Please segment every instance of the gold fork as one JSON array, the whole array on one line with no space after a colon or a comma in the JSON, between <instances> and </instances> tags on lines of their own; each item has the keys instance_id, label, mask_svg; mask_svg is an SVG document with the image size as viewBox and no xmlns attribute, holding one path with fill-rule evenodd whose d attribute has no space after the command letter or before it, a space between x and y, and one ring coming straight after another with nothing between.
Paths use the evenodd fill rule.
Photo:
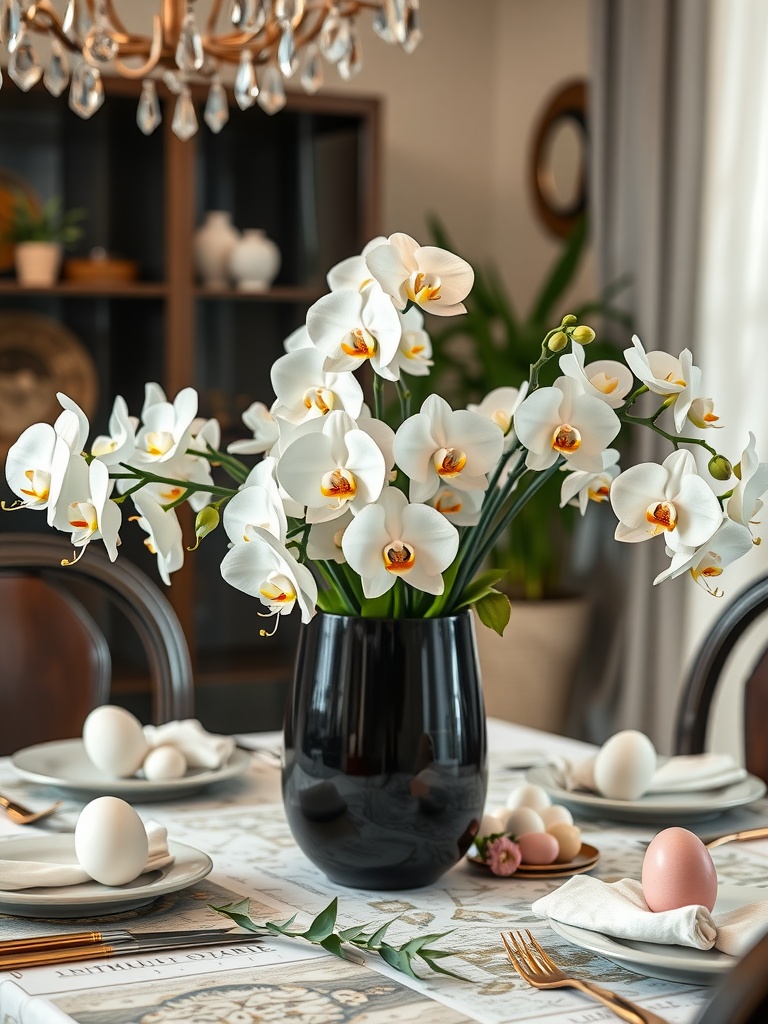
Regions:
<instances>
[{"instance_id":1,"label":"gold fork","mask_svg":"<svg viewBox=\"0 0 768 1024\"><path fill-rule=\"evenodd\" d=\"M571 977L562 972L527 929L527 941L522 932L501 933L501 937L512 965L520 976L533 987L543 989L573 987L607 1006L622 1019L633 1024L668 1024L663 1018L596 984Z\"/></svg>"},{"instance_id":2,"label":"gold fork","mask_svg":"<svg viewBox=\"0 0 768 1024\"><path fill-rule=\"evenodd\" d=\"M31 824L53 813L61 804L60 800L42 810L35 812L22 805L17 802L0 795L0 804L5 810L9 818L14 822L21 825Z\"/></svg>"}]
</instances>

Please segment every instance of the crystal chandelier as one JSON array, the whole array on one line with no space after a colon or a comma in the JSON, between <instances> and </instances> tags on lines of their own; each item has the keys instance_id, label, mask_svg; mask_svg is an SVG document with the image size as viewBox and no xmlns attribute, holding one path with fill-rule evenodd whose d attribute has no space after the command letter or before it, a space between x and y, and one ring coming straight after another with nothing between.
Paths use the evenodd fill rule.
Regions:
<instances>
[{"instance_id":1,"label":"crystal chandelier","mask_svg":"<svg viewBox=\"0 0 768 1024\"><path fill-rule=\"evenodd\" d=\"M69 84L69 107L83 118L90 118L104 101L103 71L143 82L137 113L138 127L150 135L162 121L155 81L158 72L176 98L171 129L180 139L188 139L199 129L189 82L201 80L210 84L203 118L212 132L219 132L229 118L228 101L219 73L225 64L237 65L234 81L234 99L243 111L257 102L269 115L278 112L286 103L284 82L301 69L299 79L304 90L312 94L323 84L323 59L335 67L342 79L349 80L362 69L362 51L355 18L364 11L373 14L373 29L383 41L399 44L410 54L422 38L418 0L211 0L206 14L197 15L200 5L193 0L158 0L158 10L152 17L152 35L137 35L125 29L112 0L68 0L61 16L51 0L0 0L0 40L8 50L7 74L22 91L27 91L41 79L50 93L58 97ZM50 39L50 56L44 68L33 42L35 32Z\"/></svg>"}]
</instances>

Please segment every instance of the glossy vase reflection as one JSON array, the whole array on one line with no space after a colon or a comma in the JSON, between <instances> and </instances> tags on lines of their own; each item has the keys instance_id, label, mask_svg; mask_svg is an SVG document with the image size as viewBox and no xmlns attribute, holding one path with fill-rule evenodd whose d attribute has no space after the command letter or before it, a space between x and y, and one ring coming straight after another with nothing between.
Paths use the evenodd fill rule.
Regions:
<instances>
[{"instance_id":1,"label":"glossy vase reflection","mask_svg":"<svg viewBox=\"0 0 768 1024\"><path fill-rule=\"evenodd\" d=\"M288 822L300 849L335 883L369 889L408 889L432 883L465 855L482 817L487 782L485 715L471 614L427 620L378 620L318 614L301 633L293 685L286 714L283 795Z\"/></svg>"}]
</instances>

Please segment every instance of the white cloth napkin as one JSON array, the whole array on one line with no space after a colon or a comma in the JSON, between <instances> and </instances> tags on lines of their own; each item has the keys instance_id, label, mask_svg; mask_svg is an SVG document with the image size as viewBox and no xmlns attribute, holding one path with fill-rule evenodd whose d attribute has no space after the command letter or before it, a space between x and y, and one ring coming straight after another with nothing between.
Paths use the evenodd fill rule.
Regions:
<instances>
[{"instance_id":1,"label":"white cloth napkin","mask_svg":"<svg viewBox=\"0 0 768 1024\"><path fill-rule=\"evenodd\" d=\"M532 909L538 916L620 938L663 944L676 944L705 950L714 947L732 956L742 956L768 929L768 901L761 901L715 916L702 906L690 906L654 914L643 899L641 883L635 880L625 879L612 883L582 875L573 877L558 889L533 903Z\"/></svg>"},{"instance_id":2,"label":"white cloth napkin","mask_svg":"<svg viewBox=\"0 0 768 1024\"><path fill-rule=\"evenodd\" d=\"M77 862L73 849L73 861L64 863L6 860L0 860L0 890L8 891L40 887L58 887L75 885L90 881L91 877ZM145 825L149 844L148 857L144 872L156 870L173 862L174 858L170 853L167 840L167 828L150 820Z\"/></svg>"},{"instance_id":3,"label":"white cloth napkin","mask_svg":"<svg viewBox=\"0 0 768 1024\"><path fill-rule=\"evenodd\" d=\"M197 719L188 719L169 722L159 726L144 726L144 733L148 743L152 747L169 744L178 748L184 756L188 766L211 769L219 768L227 762L235 748L235 741L233 737L208 733Z\"/></svg>"},{"instance_id":4,"label":"white cloth napkin","mask_svg":"<svg viewBox=\"0 0 768 1024\"><path fill-rule=\"evenodd\" d=\"M693 755L678 755L667 758L660 762L645 792L654 794L704 791L723 787L741 781L747 777L747 772L729 754L704 753ZM593 769L595 760L594 755L583 761L572 763L562 758L552 765L560 774L562 785L570 791L578 790L597 791L594 781Z\"/></svg>"}]
</instances>

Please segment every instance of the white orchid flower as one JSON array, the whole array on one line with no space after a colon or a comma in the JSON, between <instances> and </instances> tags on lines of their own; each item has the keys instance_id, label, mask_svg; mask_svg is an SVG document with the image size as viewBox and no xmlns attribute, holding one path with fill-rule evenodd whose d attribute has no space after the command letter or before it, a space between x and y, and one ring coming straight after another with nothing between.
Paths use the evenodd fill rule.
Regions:
<instances>
[{"instance_id":1,"label":"white orchid flower","mask_svg":"<svg viewBox=\"0 0 768 1024\"><path fill-rule=\"evenodd\" d=\"M281 456L277 468L278 481L291 497L307 508L306 520L310 523L322 522L340 517L349 508L354 514L378 497L384 484L386 471L384 456L374 440L357 426L355 422L347 413L335 410L322 419L309 421L300 428Z\"/></svg>"},{"instance_id":2,"label":"white orchid flower","mask_svg":"<svg viewBox=\"0 0 768 1024\"><path fill-rule=\"evenodd\" d=\"M674 403L673 414L676 430L681 433L692 402L697 398L701 380L701 369L692 364L692 354L687 348L682 351L679 358L660 350L647 353L638 337L633 335L634 348L624 351L625 361L636 377L653 392L669 399Z\"/></svg>"},{"instance_id":3,"label":"white orchid flower","mask_svg":"<svg viewBox=\"0 0 768 1024\"><path fill-rule=\"evenodd\" d=\"M59 504L52 524L55 528L71 533L73 547L81 549L74 561L81 557L91 540L102 539L111 562L117 558L118 535L123 515L118 505L109 499L112 488L107 465L94 458L88 466L80 455L71 455L71 468L67 473Z\"/></svg>"},{"instance_id":4,"label":"white orchid flower","mask_svg":"<svg viewBox=\"0 0 768 1024\"><path fill-rule=\"evenodd\" d=\"M148 551L156 556L158 571L165 585L171 585L170 575L182 567L184 562L184 551L182 530L174 509L164 510L155 498L145 488L131 495L135 507L139 515L133 518L148 535L143 542Z\"/></svg>"},{"instance_id":5,"label":"white orchid flower","mask_svg":"<svg viewBox=\"0 0 768 1024\"><path fill-rule=\"evenodd\" d=\"M327 274L328 287L333 291L345 289L362 290L373 280L365 260L368 253L379 246L387 243L386 237L378 236L366 244L361 255L351 257L342 261L334 266Z\"/></svg>"},{"instance_id":6,"label":"white orchid flower","mask_svg":"<svg viewBox=\"0 0 768 1024\"><path fill-rule=\"evenodd\" d=\"M695 460L689 451L680 449L670 454L661 465L654 463L643 463L631 467L619 475L611 486L610 495L611 504L619 520L615 533L616 540L635 543L663 534L669 550L676 552L698 548L711 538L722 522L723 514L718 500L704 479L698 475Z\"/></svg>"},{"instance_id":7,"label":"white orchid flower","mask_svg":"<svg viewBox=\"0 0 768 1024\"><path fill-rule=\"evenodd\" d=\"M581 515L585 515L590 500L597 502L603 502L608 499L613 480L617 477L620 471L618 464L619 452L614 449L607 449L602 455L603 466L600 472L594 473L585 472L581 470L571 469L563 481L561 488L560 508L570 503L579 507Z\"/></svg>"},{"instance_id":8,"label":"white orchid flower","mask_svg":"<svg viewBox=\"0 0 768 1024\"><path fill-rule=\"evenodd\" d=\"M284 340L283 345L285 352L289 353L307 348L312 348L313 344L309 336L306 325L307 324L303 324L295 330Z\"/></svg>"},{"instance_id":9,"label":"white orchid flower","mask_svg":"<svg viewBox=\"0 0 768 1024\"><path fill-rule=\"evenodd\" d=\"M57 393L57 399L64 410L59 416L53 425L57 433L66 439L72 453L82 453L85 449L90 427L88 418L78 404L63 393Z\"/></svg>"},{"instance_id":10,"label":"white orchid flower","mask_svg":"<svg viewBox=\"0 0 768 1024\"><path fill-rule=\"evenodd\" d=\"M129 415L127 404L122 396L116 396L108 425L109 434L105 435L100 435L95 438L91 447L91 453L109 466L116 466L122 463L129 463L134 453L136 445L135 429L138 421Z\"/></svg>"},{"instance_id":11,"label":"white orchid flower","mask_svg":"<svg viewBox=\"0 0 768 1024\"><path fill-rule=\"evenodd\" d=\"M409 301L436 315L449 316L467 312L463 302L474 282L474 271L468 263L454 254L435 246L421 246L409 234L397 233L389 236L386 244L374 248L366 255L365 260L370 272L400 310L404 310Z\"/></svg>"},{"instance_id":12,"label":"white orchid flower","mask_svg":"<svg viewBox=\"0 0 768 1024\"><path fill-rule=\"evenodd\" d=\"M66 463L70 454L70 448L50 423L36 423L26 428L10 448L7 455L5 468L7 483L20 500L9 508L22 508L45 509L49 503L53 469L57 448L62 449Z\"/></svg>"},{"instance_id":13,"label":"white orchid flower","mask_svg":"<svg viewBox=\"0 0 768 1024\"><path fill-rule=\"evenodd\" d=\"M313 561L320 560L345 563L346 559L342 547L342 539L347 528L353 519L352 512L346 512L343 516L328 522L314 524L310 527L306 549L307 557Z\"/></svg>"},{"instance_id":14,"label":"white orchid flower","mask_svg":"<svg viewBox=\"0 0 768 1024\"><path fill-rule=\"evenodd\" d=\"M269 450L277 443L279 436L279 427L271 412L263 402L253 402L242 416L243 423L252 431L253 438L240 440L230 443L227 447L227 452L231 454L258 454Z\"/></svg>"},{"instance_id":15,"label":"white orchid flower","mask_svg":"<svg viewBox=\"0 0 768 1024\"><path fill-rule=\"evenodd\" d=\"M399 577L415 589L436 595L442 594L444 589L442 573L452 562L457 552L459 539L458 531L433 507L422 504L409 504L404 494L396 488L388 487L382 493L378 501L364 508L347 527L342 538L342 548L350 567L360 575L365 598L376 598L389 591Z\"/></svg>"},{"instance_id":16,"label":"white orchid flower","mask_svg":"<svg viewBox=\"0 0 768 1024\"><path fill-rule=\"evenodd\" d=\"M259 614L265 617L276 616L275 630L280 616L288 614L298 605L302 622L307 624L314 615L317 596L317 587L311 572L305 566L298 563L287 548L268 531L258 527L251 527L248 542L234 545L227 553L221 563L221 574L225 581L237 589L260 600L269 611Z\"/></svg>"},{"instance_id":17,"label":"white orchid flower","mask_svg":"<svg viewBox=\"0 0 768 1024\"><path fill-rule=\"evenodd\" d=\"M190 441L187 449L192 452L196 451L206 454L210 454L211 450L218 451L221 443L221 427L219 421L214 418L207 419L196 418L190 426Z\"/></svg>"},{"instance_id":18,"label":"white orchid flower","mask_svg":"<svg viewBox=\"0 0 768 1024\"><path fill-rule=\"evenodd\" d=\"M467 408L471 411L476 412L497 425L501 430L504 437L504 451L508 451L515 441L514 431L512 430L514 414L528 393L528 382L524 381L520 388L508 387L497 388L488 393L479 404L468 404Z\"/></svg>"},{"instance_id":19,"label":"white orchid flower","mask_svg":"<svg viewBox=\"0 0 768 1024\"><path fill-rule=\"evenodd\" d=\"M223 526L232 544L248 543L255 528L265 530L282 543L286 542L287 528L287 519L274 480L269 479L265 485L251 484L243 487L225 506L222 519Z\"/></svg>"},{"instance_id":20,"label":"white orchid flower","mask_svg":"<svg viewBox=\"0 0 768 1024\"><path fill-rule=\"evenodd\" d=\"M137 434L134 461L146 464L167 462L177 454L185 452L190 440L190 428L197 414L198 394L193 388L182 389L172 403L168 402L163 391L158 385L151 383L146 385L145 401L142 413L142 424Z\"/></svg>"},{"instance_id":21,"label":"white orchid flower","mask_svg":"<svg viewBox=\"0 0 768 1024\"><path fill-rule=\"evenodd\" d=\"M243 485L243 489L252 485L256 485L266 488L269 493L270 499L277 509L281 506L285 516L300 519L304 517L305 511L304 506L290 497L280 485L277 476L278 459L271 455L265 457L253 467ZM285 539L281 535L279 539Z\"/></svg>"},{"instance_id":22,"label":"white orchid flower","mask_svg":"<svg viewBox=\"0 0 768 1024\"><path fill-rule=\"evenodd\" d=\"M623 364L614 360L597 360L585 365L585 351L582 345L574 345L571 351L560 357L559 364L562 373L578 382L585 394L598 398L614 409L622 406L633 387L634 379L631 371Z\"/></svg>"},{"instance_id":23,"label":"white orchid flower","mask_svg":"<svg viewBox=\"0 0 768 1024\"><path fill-rule=\"evenodd\" d=\"M717 429L722 429L722 425L717 427L718 416L714 414L714 403L712 399L699 397L694 399L691 404L687 414L689 420L696 426L702 429L714 428Z\"/></svg>"},{"instance_id":24,"label":"white orchid flower","mask_svg":"<svg viewBox=\"0 0 768 1024\"><path fill-rule=\"evenodd\" d=\"M574 468L593 473L603 471L602 454L619 432L620 422L614 411L601 400L585 394L574 379L568 376L557 379L552 387L541 388L526 397L514 414L514 426L518 438L527 450L526 464L529 469L539 471L549 468L561 454Z\"/></svg>"},{"instance_id":25,"label":"white orchid flower","mask_svg":"<svg viewBox=\"0 0 768 1024\"><path fill-rule=\"evenodd\" d=\"M213 484L211 467L208 461L187 453L163 462L162 467L162 475L168 479L161 482L146 483L142 489L148 493L162 506L170 505L185 499L196 513L211 502L211 492L196 490L190 490L183 485L189 483L206 486ZM118 489L124 494L135 482L130 480L118 480Z\"/></svg>"},{"instance_id":26,"label":"white orchid flower","mask_svg":"<svg viewBox=\"0 0 768 1024\"><path fill-rule=\"evenodd\" d=\"M431 341L427 333L423 328L424 316L417 307L412 307L405 313L399 313L402 333L400 339L396 361L400 371L413 376L427 376L433 364Z\"/></svg>"},{"instance_id":27,"label":"white orchid flower","mask_svg":"<svg viewBox=\"0 0 768 1024\"><path fill-rule=\"evenodd\" d=\"M455 526L473 526L477 524L484 499L484 491L459 491L448 485L441 485L438 490L429 500L428 504L433 507Z\"/></svg>"},{"instance_id":28,"label":"white orchid flower","mask_svg":"<svg viewBox=\"0 0 768 1024\"><path fill-rule=\"evenodd\" d=\"M271 383L277 399L271 410L272 415L299 424L310 418L322 417L335 408L345 411L355 418L359 415L363 404L363 391L356 377L350 372L335 373L324 371L325 357L314 347L309 349L302 349L285 355L276 360L271 369Z\"/></svg>"},{"instance_id":29,"label":"white orchid flower","mask_svg":"<svg viewBox=\"0 0 768 1024\"><path fill-rule=\"evenodd\" d=\"M395 435L394 450L396 463L410 479L410 500L416 502L428 502L444 483L460 491L485 491L488 486L487 474L497 462L502 452L503 435L497 426L478 414L467 410L453 411L448 403L439 396L432 394L422 404L420 412L408 418L400 427Z\"/></svg>"},{"instance_id":30,"label":"white orchid flower","mask_svg":"<svg viewBox=\"0 0 768 1024\"><path fill-rule=\"evenodd\" d=\"M398 379L397 356L401 335L401 326L397 312L378 284L374 283L362 292L349 289L332 292L316 301L310 308L307 315L307 326L312 343L325 358L324 369L330 372L353 371L368 360L376 373L386 379L393 381Z\"/></svg>"},{"instance_id":31,"label":"white orchid flower","mask_svg":"<svg viewBox=\"0 0 768 1024\"><path fill-rule=\"evenodd\" d=\"M743 451L740 463L740 477L726 506L726 511L729 518L746 527L752 533L751 527L757 524L755 518L763 507L762 495L768 490L768 464L760 463L755 450L756 442L754 435L750 431L748 445Z\"/></svg>"},{"instance_id":32,"label":"white orchid flower","mask_svg":"<svg viewBox=\"0 0 768 1024\"><path fill-rule=\"evenodd\" d=\"M722 591L709 585L709 580L720 576L727 566L748 552L753 547L753 540L748 528L726 517L721 525L708 541L692 551L686 549L676 552L666 549L672 557L671 565L654 579L655 585L669 578L676 578L688 570L695 582L714 596L722 596Z\"/></svg>"},{"instance_id":33,"label":"white orchid flower","mask_svg":"<svg viewBox=\"0 0 768 1024\"><path fill-rule=\"evenodd\" d=\"M395 431L383 421L371 416L369 411L365 406L363 412L357 419L357 427L372 438L384 457L386 480L393 480L396 476L394 449Z\"/></svg>"}]
</instances>

